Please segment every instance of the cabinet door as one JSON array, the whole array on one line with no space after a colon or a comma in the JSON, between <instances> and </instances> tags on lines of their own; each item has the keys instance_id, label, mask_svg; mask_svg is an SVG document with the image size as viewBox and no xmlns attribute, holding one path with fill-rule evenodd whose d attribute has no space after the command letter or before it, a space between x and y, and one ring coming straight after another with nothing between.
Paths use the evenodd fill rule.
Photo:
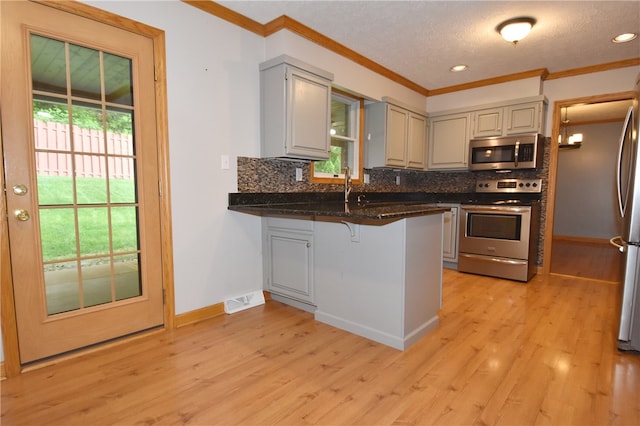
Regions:
<instances>
[{"instance_id":1,"label":"cabinet door","mask_svg":"<svg viewBox=\"0 0 640 426\"><path fill-rule=\"evenodd\" d=\"M457 244L458 242L458 214L459 206L455 205L450 206L448 205L443 205L443 207L450 207L450 210L445 212L443 216L443 260L451 262L457 262L458 254Z\"/></svg>"},{"instance_id":2,"label":"cabinet door","mask_svg":"<svg viewBox=\"0 0 640 426\"><path fill-rule=\"evenodd\" d=\"M267 263L267 289L272 292L303 301L313 303L313 238L312 233L286 231L269 229L266 234L267 240L267 254L266 259Z\"/></svg>"},{"instance_id":3,"label":"cabinet door","mask_svg":"<svg viewBox=\"0 0 640 426\"><path fill-rule=\"evenodd\" d=\"M287 71L287 111L287 119L288 123L286 140L287 154L313 159L329 159L329 134L331 115L330 107L331 103L331 87L328 82L300 69L289 67Z\"/></svg>"},{"instance_id":4,"label":"cabinet door","mask_svg":"<svg viewBox=\"0 0 640 426\"><path fill-rule=\"evenodd\" d=\"M462 113L436 117L430 120L428 144L428 169L467 169L468 155L470 113Z\"/></svg>"},{"instance_id":5,"label":"cabinet door","mask_svg":"<svg viewBox=\"0 0 640 426\"><path fill-rule=\"evenodd\" d=\"M540 122L542 103L540 102L539 102L509 106L505 108L507 119L507 123L506 134L531 133L541 133L541 120Z\"/></svg>"},{"instance_id":6,"label":"cabinet door","mask_svg":"<svg viewBox=\"0 0 640 426\"><path fill-rule=\"evenodd\" d=\"M472 137L476 138L479 137L485 137L500 136L502 132L503 114L504 108L494 108L477 111L473 113L473 124Z\"/></svg>"},{"instance_id":7,"label":"cabinet door","mask_svg":"<svg viewBox=\"0 0 640 426\"><path fill-rule=\"evenodd\" d=\"M426 160L426 141L427 121L426 117L417 114L409 113L408 122L409 129L408 130L407 153L407 168L424 169Z\"/></svg>"},{"instance_id":8,"label":"cabinet door","mask_svg":"<svg viewBox=\"0 0 640 426\"><path fill-rule=\"evenodd\" d=\"M408 111L390 104L387 104L387 111L386 147L386 165L391 166L399 166L404 167L406 164L406 144L408 136Z\"/></svg>"}]
</instances>

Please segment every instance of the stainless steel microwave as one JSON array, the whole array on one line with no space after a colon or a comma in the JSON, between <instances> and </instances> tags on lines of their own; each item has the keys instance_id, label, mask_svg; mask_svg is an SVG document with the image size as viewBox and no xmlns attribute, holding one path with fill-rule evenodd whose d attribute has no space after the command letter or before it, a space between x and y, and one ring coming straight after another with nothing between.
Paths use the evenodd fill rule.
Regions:
<instances>
[{"instance_id":1,"label":"stainless steel microwave","mask_svg":"<svg viewBox=\"0 0 640 426\"><path fill-rule=\"evenodd\" d=\"M521 135L472 139L469 144L469 169L473 171L485 170L536 169L542 162L543 147L544 137L539 134L524 134Z\"/></svg>"}]
</instances>

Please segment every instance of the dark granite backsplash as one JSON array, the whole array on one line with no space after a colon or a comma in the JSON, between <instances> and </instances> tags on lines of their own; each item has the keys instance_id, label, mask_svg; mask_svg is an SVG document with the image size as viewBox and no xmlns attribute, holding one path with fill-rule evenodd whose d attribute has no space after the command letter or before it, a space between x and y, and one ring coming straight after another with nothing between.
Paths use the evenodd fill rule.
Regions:
<instances>
[{"instance_id":1,"label":"dark granite backsplash","mask_svg":"<svg viewBox=\"0 0 640 426\"><path fill-rule=\"evenodd\" d=\"M535 170L521 170L498 174L493 171L472 172L466 171L443 172L433 171L418 171L387 169L365 169L364 173L369 174L370 184L353 184L353 192L417 192L440 193L462 193L475 192L475 181L485 179L516 178L539 178L543 180L543 191L541 199L541 233L538 246L538 265L542 264L543 248L543 239L546 222L547 189L549 170L549 138L547 138L544 148L543 166ZM264 193L285 192L340 192L344 187L340 184L323 184L310 182L310 162L300 161L238 157L237 161L238 175L238 192ZM302 168L303 180L296 183L295 172L296 168ZM400 185L396 185L396 176L400 176Z\"/></svg>"}]
</instances>

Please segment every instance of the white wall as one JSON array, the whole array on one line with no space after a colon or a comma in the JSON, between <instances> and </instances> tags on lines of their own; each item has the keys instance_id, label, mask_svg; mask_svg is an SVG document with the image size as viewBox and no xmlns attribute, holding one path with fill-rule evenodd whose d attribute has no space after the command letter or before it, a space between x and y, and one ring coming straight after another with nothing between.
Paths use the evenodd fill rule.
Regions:
<instances>
[{"instance_id":1,"label":"white wall","mask_svg":"<svg viewBox=\"0 0 640 426\"><path fill-rule=\"evenodd\" d=\"M621 223L617 209L615 182L618 142L621 133L622 121L613 123L599 124L570 127L571 133L583 133L584 141L581 148L570 150L560 150L558 158L558 168L553 235L607 239L619 234Z\"/></svg>"},{"instance_id":2,"label":"white wall","mask_svg":"<svg viewBox=\"0 0 640 426\"><path fill-rule=\"evenodd\" d=\"M259 156L259 87L258 64L264 57L264 42L263 38L178 1L106 2L89 2L95 6L164 30L166 37L169 133L175 290L175 310L179 314L221 302L224 298L261 288L261 273L260 218L227 211L228 193L237 190L236 156ZM231 156L231 170L220 170L220 158L222 154Z\"/></svg>"}]
</instances>

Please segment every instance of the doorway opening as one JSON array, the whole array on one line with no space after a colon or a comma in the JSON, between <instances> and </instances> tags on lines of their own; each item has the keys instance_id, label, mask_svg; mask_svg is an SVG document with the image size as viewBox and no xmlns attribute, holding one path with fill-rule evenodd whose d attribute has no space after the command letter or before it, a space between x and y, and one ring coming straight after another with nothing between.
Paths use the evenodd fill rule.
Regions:
<instances>
[{"instance_id":1,"label":"doorway opening","mask_svg":"<svg viewBox=\"0 0 640 426\"><path fill-rule=\"evenodd\" d=\"M545 238L545 272L610 282L620 282L622 275L621 268L622 256L615 247L609 244L609 239L619 234L620 223L616 199L615 179L618 145L623 121L634 96L631 92L613 94L557 101L554 106L551 158L549 182L550 191ZM576 135L582 136L582 143L577 147L567 145L568 138Z\"/></svg>"}]
</instances>

